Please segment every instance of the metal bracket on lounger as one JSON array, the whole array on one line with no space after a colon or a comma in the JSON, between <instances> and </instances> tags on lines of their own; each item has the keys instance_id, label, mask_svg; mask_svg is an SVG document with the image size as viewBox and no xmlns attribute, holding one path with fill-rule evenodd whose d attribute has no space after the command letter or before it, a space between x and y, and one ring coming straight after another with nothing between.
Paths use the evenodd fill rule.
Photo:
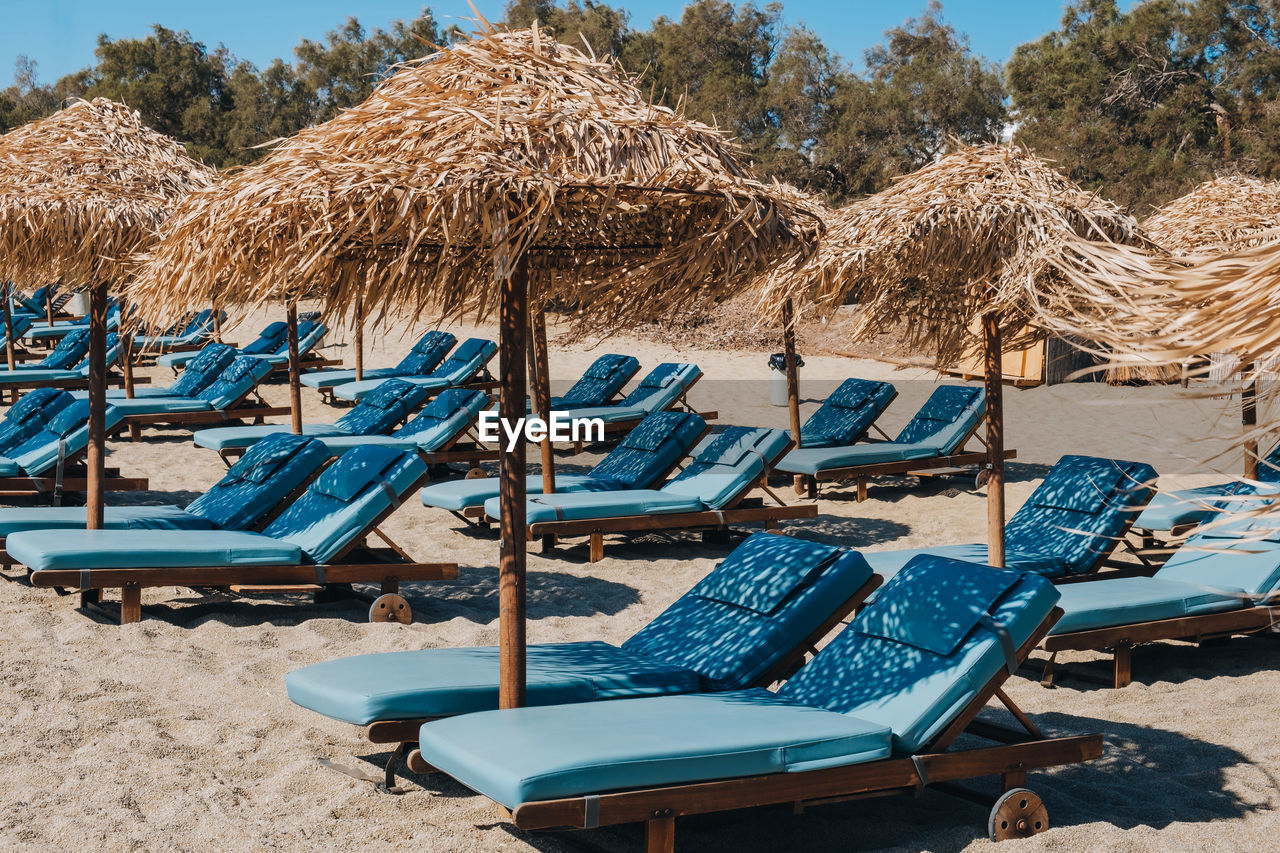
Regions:
<instances>
[{"instance_id":1,"label":"metal bracket on lounger","mask_svg":"<svg viewBox=\"0 0 1280 853\"><path fill-rule=\"evenodd\" d=\"M916 790L917 796L922 793L929 783L929 777L927 768L919 755L914 754L909 757L915 769L918 779L916 786Z\"/></svg>"},{"instance_id":2,"label":"metal bracket on lounger","mask_svg":"<svg viewBox=\"0 0 1280 853\"><path fill-rule=\"evenodd\" d=\"M66 455L66 442L65 438L59 438L58 443L58 452L55 473L55 482L51 505L58 508L61 504L63 490Z\"/></svg>"}]
</instances>

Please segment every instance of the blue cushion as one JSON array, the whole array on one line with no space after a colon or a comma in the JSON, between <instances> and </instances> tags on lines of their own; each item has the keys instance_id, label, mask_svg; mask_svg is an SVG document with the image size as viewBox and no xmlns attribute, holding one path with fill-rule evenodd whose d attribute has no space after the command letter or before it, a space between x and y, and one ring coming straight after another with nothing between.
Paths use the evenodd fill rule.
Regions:
<instances>
[{"instance_id":1,"label":"blue cushion","mask_svg":"<svg viewBox=\"0 0 1280 853\"><path fill-rule=\"evenodd\" d=\"M803 582L829 562L834 562L841 554L832 546L770 534L757 534L747 538L711 573L694 586L692 592L702 598L734 605L763 614L770 613Z\"/></svg>"},{"instance_id":2,"label":"blue cushion","mask_svg":"<svg viewBox=\"0 0 1280 853\"><path fill-rule=\"evenodd\" d=\"M551 401L556 408L566 408L603 405L617 393L635 373L640 365L634 356L615 354L606 354L596 359L579 380L562 395Z\"/></svg>"},{"instance_id":3,"label":"blue cushion","mask_svg":"<svg viewBox=\"0 0 1280 853\"><path fill-rule=\"evenodd\" d=\"M590 475L599 490L653 487L694 445L706 430L706 423L700 415L688 412L656 412L647 416L624 437L620 444L593 468Z\"/></svg>"},{"instance_id":4,"label":"blue cushion","mask_svg":"<svg viewBox=\"0 0 1280 853\"><path fill-rule=\"evenodd\" d=\"M258 534L235 531L117 530L67 530L52 538L40 531L17 532L6 539L6 550L15 561L35 571L50 570L112 568L128 568L132 569L237 565L290 565L299 563L301 552L296 545Z\"/></svg>"},{"instance_id":5,"label":"blue cushion","mask_svg":"<svg viewBox=\"0 0 1280 853\"><path fill-rule=\"evenodd\" d=\"M137 397L132 399L112 398L111 405L119 410L125 415L158 415L212 410L209 403L204 400L185 397L164 397Z\"/></svg>"},{"instance_id":6,"label":"blue cushion","mask_svg":"<svg viewBox=\"0 0 1280 853\"><path fill-rule=\"evenodd\" d=\"M1198 524L1216 511L1215 499L1229 496L1239 484L1231 483L1221 483L1194 489L1157 493L1138 515L1133 526L1140 530L1169 531L1176 527Z\"/></svg>"},{"instance_id":7,"label":"blue cushion","mask_svg":"<svg viewBox=\"0 0 1280 853\"><path fill-rule=\"evenodd\" d=\"M823 448L819 447L795 449L788 453L776 466L779 471L796 474L816 475L825 471L842 468L928 458L938 455L931 446L920 444L906 444L895 442L881 442L854 446Z\"/></svg>"},{"instance_id":8,"label":"blue cushion","mask_svg":"<svg viewBox=\"0 0 1280 853\"><path fill-rule=\"evenodd\" d=\"M1112 460L1093 457L1073 456L1064 456L1052 469L1028 500L1034 505L1087 513L1096 513L1125 477L1124 468Z\"/></svg>"},{"instance_id":9,"label":"blue cushion","mask_svg":"<svg viewBox=\"0 0 1280 853\"><path fill-rule=\"evenodd\" d=\"M709 509L720 509L749 488L760 476L773 467L790 444L790 436L785 430L738 427L729 427L713 439L685 469L662 488L663 493L670 495L695 496Z\"/></svg>"},{"instance_id":10,"label":"blue cushion","mask_svg":"<svg viewBox=\"0 0 1280 853\"><path fill-rule=\"evenodd\" d=\"M196 445L221 452L225 450L249 448L254 446L269 436L292 433L292 427L288 424L258 424L252 425L203 429L195 432L192 437ZM313 437L326 437L344 434L333 424L303 424L303 435Z\"/></svg>"},{"instance_id":11,"label":"blue cushion","mask_svg":"<svg viewBox=\"0 0 1280 853\"><path fill-rule=\"evenodd\" d=\"M104 529L112 530L129 529L214 529L215 525L206 519L191 514L175 506L105 506L104 511ZM86 511L84 507L18 507L0 508L0 539L22 531L39 530L84 530L86 526Z\"/></svg>"},{"instance_id":12,"label":"blue cushion","mask_svg":"<svg viewBox=\"0 0 1280 853\"><path fill-rule=\"evenodd\" d=\"M894 442L902 444L927 444L940 456L954 451L985 411L985 391L981 388L964 386L944 385L937 388L918 412L896 437Z\"/></svg>"},{"instance_id":13,"label":"blue cushion","mask_svg":"<svg viewBox=\"0 0 1280 853\"><path fill-rule=\"evenodd\" d=\"M183 374L169 386L168 395L175 396L194 397L211 383L232 363L236 356L235 349L223 343L212 343L205 346L189 364Z\"/></svg>"},{"instance_id":14,"label":"blue cushion","mask_svg":"<svg viewBox=\"0 0 1280 853\"><path fill-rule=\"evenodd\" d=\"M45 382L75 380L83 378L78 371L73 370L43 369L25 369L27 370L0 371L0 385L9 385L22 386Z\"/></svg>"},{"instance_id":15,"label":"blue cushion","mask_svg":"<svg viewBox=\"0 0 1280 853\"><path fill-rule=\"evenodd\" d=\"M642 380L638 386L619 403L619 407L626 408L640 407L643 415L669 408L702 374L697 365L681 363L663 363L653 370Z\"/></svg>"},{"instance_id":16,"label":"blue cushion","mask_svg":"<svg viewBox=\"0 0 1280 853\"><path fill-rule=\"evenodd\" d=\"M1280 583L1280 543L1269 540L1260 541L1248 538L1227 538L1214 536L1212 532L1208 535L1191 537L1154 575L1161 580L1181 582L1215 590L1239 590L1251 596L1260 597L1273 592Z\"/></svg>"},{"instance_id":17,"label":"blue cushion","mask_svg":"<svg viewBox=\"0 0 1280 853\"><path fill-rule=\"evenodd\" d=\"M224 370L210 383L194 396L208 402L210 408L217 410L224 409L233 404L250 392L256 385L270 373L271 368L268 363L257 357L245 356L237 356L228 367Z\"/></svg>"},{"instance_id":18,"label":"blue cushion","mask_svg":"<svg viewBox=\"0 0 1280 853\"><path fill-rule=\"evenodd\" d=\"M959 631L948 628L941 640L932 640L917 619L938 623L924 606L914 606L912 602L938 603L963 624L971 621L973 610L990 598L992 588L1014 581L989 609L994 624L1003 626L1015 648L1021 647L1044 622L1060 597L1057 589L1045 578L930 556L919 557L885 584L876 600L778 691L780 696L886 725L893 729L895 751L913 753L927 746L1008 663L1000 637L990 624L974 624L950 654L935 653L918 644L945 648ZM931 592L941 588L972 599L949 604ZM910 642L864 633L864 626L880 635L893 634ZM990 573L1005 576L991 582Z\"/></svg>"},{"instance_id":19,"label":"blue cushion","mask_svg":"<svg viewBox=\"0 0 1280 853\"><path fill-rule=\"evenodd\" d=\"M497 708L499 659L497 647L428 649L352 656L316 664L288 673L286 685L291 701L330 717L363 726L375 721L460 714ZM600 642L534 644L527 648L527 705L541 705L694 691L699 687L696 673Z\"/></svg>"},{"instance_id":20,"label":"blue cushion","mask_svg":"<svg viewBox=\"0 0 1280 853\"><path fill-rule=\"evenodd\" d=\"M859 441L895 396L896 391L890 383L851 378L844 381L805 422L801 429L801 445L806 447L851 445Z\"/></svg>"},{"instance_id":21,"label":"blue cushion","mask_svg":"<svg viewBox=\"0 0 1280 853\"><path fill-rule=\"evenodd\" d=\"M984 565L988 562L987 545L978 543L935 546L923 548L870 552L863 554L874 571L886 578L892 577L917 555L927 554ZM1048 577L1060 577L1068 573L1067 564L1061 557L1044 553L1013 551L1006 549L1005 568L1013 570L1036 573Z\"/></svg>"},{"instance_id":22,"label":"blue cushion","mask_svg":"<svg viewBox=\"0 0 1280 853\"><path fill-rule=\"evenodd\" d=\"M625 789L805 770L864 762L886 757L890 751L888 728L850 716L794 704L763 689L722 694L696 694L529 708L464 715L424 724L419 735L422 758L469 787L511 809L526 802Z\"/></svg>"},{"instance_id":23,"label":"blue cushion","mask_svg":"<svg viewBox=\"0 0 1280 853\"><path fill-rule=\"evenodd\" d=\"M1215 591L1187 583L1151 577L1132 577L1128 578L1105 578L1086 583L1069 584L1062 587L1061 605L1066 612L1050 633L1057 634L1134 624L1206 613L1239 609L1243 604L1241 598L1226 589Z\"/></svg>"},{"instance_id":24,"label":"blue cushion","mask_svg":"<svg viewBox=\"0 0 1280 853\"><path fill-rule=\"evenodd\" d=\"M254 341L247 345L242 350L244 354L255 355L267 355L277 352L281 346L287 344L288 324L283 321L274 321L266 326Z\"/></svg>"},{"instance_id":25,"label":"blue cushion","mask_svg":"<svg viewBox=\"0 0 1280 853\"><path fill-rule=\"evenodd\" d=\"M257 524L328 461L328 450L316 439L289 434L278 434L264 439L253 446L227 471L223 478L186 508L187 513L204 518L214 525L226 529L246 529Z\"/></svg>"},{"instance_id":26,"label":"blue cushion","mask_svg":"<svg viewBox=\"0 0 1280 853\"><path fill-rule=\"evenodd\" d=\"M528 524L550 521L624 517L638 515L653 515L700 511L704 508L703 502L696 497L669 493L655 490L623 490L619 491L563 493L528 498L526 511ZM500 514L499 498L491 498L484 503L485 514L496 520Z\"/></svg>"},{"instance_id":27,"label":"blue cushion","mask_svg":"<svg viewBox=\"0 0 1280 853\"><path fill-rule=\"evenodd\" d=\"M339 432L354 435L374 435L388 433L422 403L429 393L428 389L395 378L385 381L362 399L353 409L334 423Z\"/></svg>"}]
</instances>

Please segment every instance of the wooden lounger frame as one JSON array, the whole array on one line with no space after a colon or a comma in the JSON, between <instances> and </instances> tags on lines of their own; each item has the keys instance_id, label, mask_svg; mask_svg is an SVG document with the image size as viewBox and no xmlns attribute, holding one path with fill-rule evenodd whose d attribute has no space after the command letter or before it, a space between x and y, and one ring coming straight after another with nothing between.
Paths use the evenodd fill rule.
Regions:
<instances>
[{"instance_id":1,"label":"wooden lounger frame","mask_svg":"<svg viewBox=\"0 0 1280 853\"><path fill-rule=\"evenodd\" d=\"M779 804L791 804L797 813L807 806L897 794L917 795L928 786L974 800L981 795L948 784L993 774L1000 777L1001 792L1024 788L1029 770L1093 760L1102 756L1103 739L1100 734L1049 738L1012 701L1001 687L1010 674L1003 667L945 730L917 754L827 769L775 774L524 803L507 815L522 830L578 829L637 822L646 823L646 853L673 853L676 817ZM992 698L999 700L1022 726L1022 731L975 719ZM1018 652L1018 662L1023 662L1064 612L1057 607ZM995 746L954 750L949 747L965 732L996 742ZM407 767L416 774L436 772L416 750L408 755ZM991 811L993 819L1009 813L1012 805L1002 796ZM1028 825L1020 834L1032 835L1048 827Z\"/></svg>"},{"instance_id":2,"label":"wooden lounger frame","mask_svg":"<svg viewBox=\"0 0 1280 853\"><path fill-rule=\"evenodd\" d=\"M814 475L804 474L796 475L798 493L803 490L811 500L818 497L818 482L856 480L856 502L867 501L867 480L872 477L900 475L917 476L940 476L960 473L977 465L981 476L981 465L989 460L986 443L978 431L984 419L979 419L958 444L959 451L948 455L827 469ZM981 451L965 451L964 447L972 439L976 439L985 448ZM875 423L871 426L884 438L871 440L867 445L874 445L888 440L886 435ZM1016 458L1017 450L1005 449L1002 457L1007 460Z\"/></svg>"},{"instance_id":3,"label":"wooden lounger frame","mask_svg":"<svg viewBox=\"0 0 1280 853\"><path fill-rule=\"evenodd\" d=\"M0 476L0 497L24 497L47 496L56 503L65 492L87 492L87 471L82 459L88 447L66 455L63 461L63 471L60 483L57 474L32 476L26 475ZM105 467L103 473L102 487L104 491L146 491L149 487L149 479L144 477L122 477L119 467ZM122 421L111 429L107 434L118 434L125 426Z\"/></svg>"},{"instance_id":4,"label":"wooden lounger frame","mask_svg":"<svg viewBox=\"0 0 1280 853\"><path fill-rule=\"evenodd\" d=\"M498 387L500 383L493 376L489 369L489 365L497 355L497 350L487 358L472 372L464 382L448 387L472 390L492 391ZM326 388L315 389L321 396L322 401L326 404L340 407L354 405L353 401L339 399L334 394L334 389L341 386L330 386ZM338 360L322 364L307 364L302 367L316 369L326 367L340 366L342 362ZM448 389L442 388L429 395L428 401L441 391ZM398 378L412 378L410 377L385 377L385 379Z\"/></svg>"},{"instance_id":5,"label":"wooden lounger frame","mask_svg":"<svg viewBox=\"0 0 1280 853\"><path fill-rule=\"evenodd\" d=\"M768 687L789 678L805 661L808 656L816 654L818 643L864 603L870 595L883 584L883 578L873 573L866 583L844 602L819 626L785 655L772 667L753 682L749 687ZM388 791L399 792L396 786L396 772L400 763L417 742L419 730L422 724L441 717L424 717L412 719L376 721L363 729L370 743L382 745L396 744L384 767L383 787Z\"/></svg>"},{"instance_id":6,"label":"wooden lounger frame","mask_svg":"<svg viewBox=\"0 0 1280 853\"><path fill-rule=\"evenodd\" d=\"M817 506L813 504L787 505L768 485L768 477L772 469L772 464L754 480L750 482L720 510L628 516L608 518L536 522L528 526L528 539L542 538L545 550L552 548L559 537L589 536L589 561L593 563L604 559L604 534L672 530L701 530L711 533L726 533L732 524L763 523L766 530L775 530L779 521L817 517ZM757 488L776 502L776 506L765 505L763 498L749 498ZM781 458L795 445L789 440L777 459Z\"/></svg>"},{"instance_id":7,"label":"wooden lounger frame","mask_svg":"<svg viewBox=\"0 0 1280 853\"><path fill-rule=\"evenodd\" d=\"M1054 678L1057 653L1062 650L1111 652L1113 668L1112 687L1121 688L1132 682L1132 651L1136 646L1166 640L1179 640L1197 643L1268 631L1280 623L1280 598L1271 596L1252 606L1230 611L1203 614L1046 636L1041 647L1051 656L1045 661L1041 682L1046 687L1051 686Z\"/></svg>"},{"instance_id":8,"label":"wooden lounger frame","mask_svg":"<svg viewBox=\"0 0 1280 853\"><path fill-rule=\"evenodd\" d=\"M129 427L131 438L134 442L142 440L141 427L165 424L188 428L195 425L220 424L230 421L249 420L256 424L262 424L266 417L290 414L291 408L270 406L261 396L255 387L249 389L239 398L223 409L186 412L126 414L121 422Z\"/></svg>"},{"instance_id":9,"label":"wooden lounger frame","mask_svg":"<svg viewBox=\"0 0 1280 853\"><path fill-rule=\"evenodd\" d=\"M100 604L102 589L113 588L121 590L120 624L127 624L141 621L141 592L143 588L167 586L248 588L255 592L269 592L273 587L285 591L296 591L300 585L315 586L318 594L332 586L359 582L380 583L382 594L397 593L401 582L451 580L457 579L457 563L421 563L416 561L379 527L402 504L395 502L381 512L327 564L202 566L130 569L122 568L49 570L28 573L33 586L74 589L79 591L82 609L91 609ZM377 536L387 547L374 549L365 543L369 536ZM425 474L404 490L405 495L415 492L426 480Z\"/></svg>"}]
</instances>

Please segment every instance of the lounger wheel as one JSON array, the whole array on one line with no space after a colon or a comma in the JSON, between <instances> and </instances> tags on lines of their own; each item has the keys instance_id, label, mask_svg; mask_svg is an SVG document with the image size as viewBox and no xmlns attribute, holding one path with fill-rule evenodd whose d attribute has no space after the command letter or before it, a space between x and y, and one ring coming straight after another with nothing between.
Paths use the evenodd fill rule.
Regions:
<instances>
[{"instance_id":1,"label":"lounger wheel","mask_svg":"<svg viewBox=\"0 0 1280 853\"><path fill-rule=\"evenodd\" d=\"M997 799L990 813L988 824L989 835L992 841L1032 837L1048 829L1047 809L1038 795L1026 788L1013 788Z\"/></svg>"},{"instance_id":2,"label":"lounger wheel","mask_svg":"<svg viewBox=\"0 0 1280 853\"><path fill-rule=\"evenodd\" d=\"M403 596L393 593L387 593L380 596L374 600L369 611L369 620L373 623L381 623L398 622L402 624L410 624L412 620L412 612L409 604Z\"/></svg>"},{"instance_id":3,"label":"lounger wheel","mask_svg":"<svg viewBox=\"0 0 1280 853\"><path fill-rule=\"evenodd\" d=\"M990 478L991 473L990 469L984 466L985 467L980 467L975 476L975 487L980 488L986 485Z\"/></svg>"},{"instance_id":4,"label":"lounger wheel","mask_svg":"<svg viewBox=\"0 0 1280 853\"><path fill-rule=\"evenodd\" d=\"M487 474L482 468L474 467L469 469L465 477L468 480L486 478Z\"/></svg>"}]
</instances>

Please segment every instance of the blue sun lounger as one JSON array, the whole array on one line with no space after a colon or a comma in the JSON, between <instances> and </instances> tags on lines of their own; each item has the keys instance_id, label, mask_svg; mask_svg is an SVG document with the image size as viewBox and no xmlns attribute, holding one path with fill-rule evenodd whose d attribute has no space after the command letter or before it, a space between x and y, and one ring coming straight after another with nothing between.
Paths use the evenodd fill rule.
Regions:
<instances>
[{"instance_id":1,"label":"blue sun lounger","mask_svg":"<svg viewBox=\"0 0 1280 853\"><path fill-rule=\"evenodd\" d=\"M14 390L28 388L56 388L67 389L88 387L89 357L87 352L71 367L62 369L49 367L20 367L12 371L4 370L0 372L0 390ZM121 346L116 333L108 333L106 340L106 364L109 369L118 362L121 354ZM107 381L113 384L119 384L123 380L117 376L108 376Z\"/></svg>"},{"instance_id":2,"label":"blue sun lounger","mask_svg":"<svg viewBox=\"0 0 1280 853\"><path fill-rule=\"evenodd\" d=\"M635 357L617 354L605 354L596 359L576 382L562 395L550 397L552 410L573 409L607 405L635 375L639 369L639 361ZM534 401L530 400L530 411Z\"/></svg>"},{"instance_id":3,"label":"blue sun lounger","mask_svg":"<svg viewBox=\"0 0 1280 853\"><path fill-rule=\"evenodd\" d=\"M267 438L253 447L215 484L185 507L162 505L104 506L104 529L213 530L250 530L265 521L328 462L329 455L319 441L303 436L279 434ZM21 531L85 530L86 510L82 507L0 507L0 542Z\"/></svg>"},{"instance_id":4,"label":"blue sun lounger","mask_svg":"<svg viewBox=\"0 0 1280 853\"><path fill-rule=\"evenodd\" d=\"M866 482L869 477L902 474L933 468L947 468L979 464L987 459L985 452L963 452L964 445L976 432L985 412L985 391L981 388L943 384L937 388L917 413L892 441L859 443L847 446L803 447L793 451L777 465L779 471L804 476L811 498L816 497L818 481L856 480L857 500L866 500ZM1005 458L1012 458L1016 452L1007 450Z\"/></svg>"},{"instance_id":5,"label":"blue sun lounger","mask_svg":"<svg viewBox=\"0 0 1280 853\"><path fill-rule=\"evenodd\" d=\"M883 587L880 596L775 693L762 688L487 711L430 721L419 727L419 749L410 755L409 768L441 772L510 810L514 824L522 829L581 828L646 821L649 853L674 851L676 816L782 803L801 806L807 801L919 792L929 785L998 774L1005 793L992 813L993 832L1024 816L1026 837L1047 828L1047 818L1023 787L1028 770L1100 757L1102 736L1047 737L1018 711L1024 732L973 719L993 696L1013 707L1000 687L1053 622L1058 592L1044 578L923 556ZM965 731L995 742L952 749L953 742Z\"/></svg>"},{"instance_id":6,"label":"blue sun lounger","mask_svg":"<svg viewBox=\"0 0 1280 853\"><path fill-rule=\"evenodd\" d=\"M1155 489L1156 471L1147 464L1096 457L1064 455L1005 526L1006 567L1040 574L1056 580L1078 580L1109 564L1112 552L1125 541L1126 533ZM891 576L918 554L926 553L981 564L987 563L987 545L976 543L868 553L866 558L880 575Z\"/></svg>"},{"instance_id":7,"label":"blue sun lounger","mask_svg":"<svg viewBox=\"0 0 1280 853\"><path fill-rule=\"evenodd\" d=\"M89 347L89 330L83 327L65 335L49 353L39 360L16 365L16 370L66 370L74 366L87 356Z\"/></svg>"},{"instance_id":8,"label":"blue sun lounger","mask_svg":"<svg viewBox=\"0 0 1280 853\"><path fill-rule=\"evenodd\" d=\"M314 437L382 435L389 432L406 419L427 398L428 390L399 379L385 381L375 393L368 395L349 411L332 423L303 423L302 434ZM240 455L247 448L271 435L291 432L291 424L263 424L216 428L197 431L193 437L196 445L215 450L225 459Z\"/></svg>"},{"instance_id":9,"label":"blue sun lounger","mask_svg":"<svg viewBox=\"0 0 1280 853\"><path fill-rule=\"evenodd\" d=\"M566 474L557 470L555 481L556 493L593 492L652 488L663 481L686 455L707 434L708 426L701 416L690 412L657 412L647 417L636 427L587 474ZM421 499L424 505L448 510L466 521L483 518L485 502L499 496L499 479L485 477L432 484L422 488ZM531 475L526 478L527 495L541 494L543 483L541 475Z\"/></svg>"},{"instance_id":10,"label":"blue sun lounger","mask_svg":"<svg viewBox=\"0 0 1280 853\"><path fill-rule=\"evenodd\" d=\"M702 372L697 365L685 363L663 363L647 374L635 388L620 401L610 405L567 407L561 412L565 417L577 419L599 419L604 422L606 433L625 432L654 412L672 410L679 406L688 411L694 411L687 401L687 393L702 377ZM716 413L701 413L705 420L715 420Z\"/></svg>"},{"instance_id":11,"label":"blue sun lounger","mask_svg":"<svg viewBox=\"0 0 1280 853\"><path fill-rule=\"evenodd\" d=\"M363 370L363 380L369 381L410 376L427 375L439 365L456 342L456 337L449 332L434 330L428 332L417 341L407 355L394 367L368 369ZM348 369L327 369L304 374L299 378L302 384L328 394L333 387L356 381L355 371Z\"/></svg>"},{"instance_id":12,"label":"blue sun lounger","mask_svg":"<svg viewBox=\"0 0 1280 853\"><path fill-rule=\"evenodd\" d=\"M7 408L0 422L0 456L6 455L21 443L44 427L60 412L75 401L73 395L65 390L50 388L39 388L24 395Z\"/></svg>"},{"instance_id":13,"label":"blue sun lounger","mask_svg":"<svg viewBox=\"0 0 1280 853\"><path fill-rule=\"evenodd\" d=\"M452 462L467 462L475 466L481 461L497 459L497 448L482 448L472 434L469 441L464 441L479 413L491 404L491 398L481 390L453 388L440 393L414 417L390 435L333 435L320 438L331 455L340 455L355 447L373 445L415 453L430 465L446 465ZM378 394L380 390L365 397L362 403ZM426 396L429 390L414 386Z\"/></svg>"},{"instance_id":14,"label":"blue sun lounger","mask_svg":"<svg viewBox=\"0 0 1280 853\"><path fill-rule=\"evenodd\" d=\"M237 354L261 356L275 353L283 346L287 347L287 324L283 321L276 321L267 325L253 342L243 347L235 348ZM200 351L169 352L158 357L156 363L161 366L169 367L177 374L199 356Z\"/></svg>"},{"instance_id":15,"label":"blue sun lounger","mask_svg":"<svg viewBox=\"0 0 1280 853\"><path fill-rule=\"evenodd\" d=\"M29 330L35 321L30 314L11 314L10 321L12 325L12 333L15 340L15 344L20 344L19 340L27 330ZM0 323L0 336L4 335L3 325Z\"/></svg>"},{"instance_id":16,"label":"blue sun lounger","mask_svg":"<svg viewBox=\"0 0 1280 853\"><path fill-rule=\"evenodd\" d=\"M1109 651L1113 658L1113 686L1120 689L1131 681L1131 651L1139 645L1166 640L1200 641L1270 631L1280 620L1280 514L1249 514L1235 520L1225 516L1214 519L1191 535L1158 571L1149 577L1104 578L1090 583L1063 587L1063 617L1042 645L1050 654L1042 683L1051 684L1057 652L1069 650ZM1256 509L1256 504L1242 505Z\"/></svg>"},{"instance_id":17,"label":"blue sun lounger","mask_svg":"<svg viewBox=\"0 0 1280 853\"><path fill-rule=\"evenodd\" d=\"M89 319L87 315L76 320L55 322L52 326L46 322L35 322L23 335L23 339L34 343L47 344L56 341L68 334L79 329L87 329L89 325ZM120 317L120 304L113 299L108 310L106 327L108 331L113 331L118 328Z\"/></svg>"},{"instance_id":18,"label":"blue sun lounger","mask_svg":"<svg viewBox=\"0 0 1280 853\"><path fill-rule=\"evenodd\" d=\"M48 286L42 286L34 290L29 297L10 283L9 290L13 298L13 306L15 314L19 313L37 319L45 319L48 315L49 308L48 301L54 298L53 289Z\"/></svg>"},{"instance_id":19,"label":"blue sun lounger","mask_svg":"<svg viewBox=\"0 0 1280 853\"><path fill-rule=\"evenodd\" d=\"M805 448L827 448L853 445L862 440L898 393L891 383L850 378L843 382L802 425L800 447Z\"/></svg>"},{"instance_id":20,"label":"blue sun lounger","mask_svg":"<svg viewBox=\"0 0 1280 853\"><path fill-rule=\"evenodd\" d=\"M746 539L697 584L619 647L598 641L538 644L528 647L528 705L540 705L768 686L788 675L813 647L880 583L858 554L790 537L760 533ZM497 647L427 649L345 657L291 671L286 680L288 695L294 703L336 720L369 727L369 737L378 744L415 742L419 725L427 719L497 708L499 656ZM388 784L394 784L394 769L406 750L402 746L387 765Z\"/></svg>"},{"instance_id":21,"label":"blue sun lounger","mask_svg":"<svg viewBox=\"0 0 1280 853\"><path fill-rule=\"evenodd\" d=\"M1163 538L1181 536L1218 511L1233 496L1255 494L1267 494L1273 491L1280 492L1280 445L1276 445L1259 463L1256 484L1239 481L1216 484L1193 489L1157 493L1134 522L1134 529L1153 539L1157 533Z\"/></svg>"},{"instance_id":22,"label":"blue sun lounger","mask_svg":"<svg viewBox=\"0 0 1280 853\"><path fill-rule=\"evenodd\" d=\"M747 497L765 482L776 461L793 446L786 430L739 427L729 427L709 441L682 472L658 489L632 489L597 492L576 492L534 496L527 499L526 514L530 538L589 536L589 558L594 563L603 557L603 535L608 532L650 532L660 530L688 529L712 530L722 535L732 524L761 523L770 529L782 520L816 517L817 509L813 504L787 505L768 491L778 506L765 505L762 499ZM500 498L489 498L484 506L486 516L493 521L499 519Z\"/></svg>"},{"instance_id":23,"label":"blue sun lounger","mask_svg":"<svg viewBox=\"0 0 1280 853\"><path fill-rule=\"evenodd\" d=\"M135 349L154 354L173 352L190 351L209 341L217 324L225 321L227 315L222 310L216 313L211 309L204 309L173 329L160 334L134 336Z\"/></svg>"},{"instance_id":24,"label":"blue sun lounger","mask_svg":"<svg viewBox=\"0 0 1280 853\"><path fill-rule=\"evenodd\" d=\"M432 391L440 391L450 387L457 387L469 384L482 374L488 379L487 365L497 353L497 344L492 341L472 337L461 344L442 362L428 374L421 376L399 377L404 380L420 385ZM377 379L368 379L360 382L350 382L332 387L333 396L339 399L357 401L375 389L385 380Z\"/></svg>"},{"instance_id":25,"label":"blue sun lounger","mask_svg":"<svg viewBox=\"0 0 1280 853\"><path fill-rule=\"evenodd\" d=\"M72 400L63 404L65 397L55 397L56 404L62 404L56 414L41 418L31 417L23 427L16 427L22 438L14 438L0 457L0 496L40 496L57 505L66 491L85 491L87 486L85 468L80 459L88 446L88 401ZM121 478L116 468L105 468L103 486L108 491L145 490L148 486L147 478ZM120 426L122 418L120 411L110 404L105 411L105 428L108 435Z\"/></svg>"},{"instance_id":26,"label":"blue sun lounger","mask_svg":"<svg viewBox=\"0 0 1280 853\"><path fill-rule=\"evenodd\" d=\"M95 591L107 588L122 588L121 622L135 622L141 618L140 589L161 586L224 586L246 584L263 587L309 583L337 594L355 582L381 583L385 594L397 592L399 582L456 578L456 565L407 562L400 548L373 549L363 544L364 538L376 532L385 539L378 526L426 476L426 465L414 455L376 447L363 447L342 455L309 484L305 491L259 532L232 530L65 530L52 537L36 530L13 533L5 543L11 561L28 567L32 584Z\"/></svg>"},{"instance_id":27,"label":"blue sun lounger","mask_svg":"<svg viewBox=\"0 0 1280 853\"><path fill-rule=\"evenodd\" d=\"M250 355L263 360L271 365L273 372L279 373L288 369L288 359L287 324L281 321L269 324L254 342L236 351L241 355ZM314 349L319 346L329 329L317 320L300 320L298 326L300 367L304 369L328 366L333 363L315 353ZM170 367L176 373L191 362L198 353L188 351L161 355L157 360L158 365Z\"/></svg>"}]
</instances>

